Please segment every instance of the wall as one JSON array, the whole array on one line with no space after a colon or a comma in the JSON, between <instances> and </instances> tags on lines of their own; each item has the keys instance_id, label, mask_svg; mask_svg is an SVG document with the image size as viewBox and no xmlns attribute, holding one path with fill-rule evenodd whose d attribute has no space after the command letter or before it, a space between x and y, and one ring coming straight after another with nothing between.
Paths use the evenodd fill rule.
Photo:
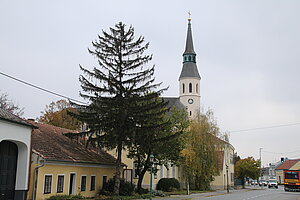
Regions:
<instances>
[{"instance_id":1,"label":"wall","mask_svg":"<svg viewBox=\"0 0 300 200\"><path fill-rule=\"evenodd\" d=\"M297 163L290 168L290 170L300 170L300 161L297 162Z\"/></svg>"},{"instance_id":2,"label":"wall","mask_svg":"<svg viewBox=\"0 0 300 200\"><path fill-rule=\"evenodd\" d=\"M6 140L15 143L18 147L18 159L17 164L16 181L16 185L15 187L17 196L20 195L22 196L28 189L28 185L30 158L31 133L32 129L28 126L18 124L10 122L4 120L0 120L0 128L1 132L0 137L0 142L4 140ZM18 194L21 193L23 194Z\"/></svg>"},{"instance_id":3,"label":"wall","mask_svg":"<svg viewBox=\"0 0 300 200\"><path fill-rule=\"evenodd\" d=\"M76 173L75 182L75 194L80 194L87 197L92 197L96 195L100 190L102 188L103 176L107 176L107 180L113 177L115 171L115 167L111 166L102 165L82 164L78 164L68 163L70 164L55 162L48 163L46 162L45 166L38 169L37 183L36 194L36 200L42 200L49 197L54 195L69 194L70 178L71 173ZM52 179L51 194L44 194L44 189L45 175L52 175ZM64 175L64 187L62 193L57 193L57 181L58 175ZM86 181L86 191L81 191L81 176L85 174L87 178ZM95 175L96 183L94 191L90 191L90 187L91 175ZM33 181L31 181L30 188L30 193L28 196L28 200L32 200L32 193ZM34 168L35 164L31 167Z\"/></svg>"}]
</instances>

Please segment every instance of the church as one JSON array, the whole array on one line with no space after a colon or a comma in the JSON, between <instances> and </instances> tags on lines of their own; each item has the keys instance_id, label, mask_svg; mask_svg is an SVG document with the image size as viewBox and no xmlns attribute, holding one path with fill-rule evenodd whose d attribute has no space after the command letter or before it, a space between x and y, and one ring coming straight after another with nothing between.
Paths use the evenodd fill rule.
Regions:
<instances>
[{"instance_id":1,"label":"church","mask_svg":"<svg viewBox=\"0 0 300 200\"><path fill-rule=\"evenodd\" d=\"M180 110L184 109L187 111L189 119L192 120L196 118L200 113L200 83L201 77L196 64L196 54L193 43L191 19L189 17L188 22L187 34L185 48L183 55L183 63L179 79L179 97L163 97L164 101L168 101L168 106L175 107ZM220 175L215 177L213 182L211 184L211 189L226 189L228 184L230 188L234 186L234 165L233 161L234 153L234 147L230 143L223 141L225 145L218 153L218 163L220 171ZM181 168L178 166L168 164L166 165L154 166L157 170L153 177L152 189L155 190L158 182L161 178L177 178L183 187L185 181L182 176ZM136 163L131 159L127 158L127 153L123 150L122 161L128 166L124 170L123 176L126 180L137 184L138 178L135 172L137 169ZM150 174L146 173L144 177L142 187L145 188L150 188ZM116 153L112 150L110 153L116 157Z\"/></svg>"}]
</instances>

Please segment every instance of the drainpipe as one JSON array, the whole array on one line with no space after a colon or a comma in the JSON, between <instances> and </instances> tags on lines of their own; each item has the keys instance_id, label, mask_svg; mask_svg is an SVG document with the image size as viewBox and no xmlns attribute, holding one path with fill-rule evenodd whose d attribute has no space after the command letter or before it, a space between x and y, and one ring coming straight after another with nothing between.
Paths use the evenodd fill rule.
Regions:
<instances>
[{"instance_id":1,"label":"drainpipe","mask_svg":"<svg viewBox=\"0 0 300 200\"><path fill-rule=\"evenodd\" d=\"M34 168L34 176L33 180L34 178L33 182L34 180L33 184L32 199L32 200L36 200L36 191L37 175L38 169L44 166L45 165L45 161L44 159L40 161L41 165L39 165ZM37 157L39 158L40 156ZM36 159L38 160L40 159Z\"/></svg>"}]
</instances>

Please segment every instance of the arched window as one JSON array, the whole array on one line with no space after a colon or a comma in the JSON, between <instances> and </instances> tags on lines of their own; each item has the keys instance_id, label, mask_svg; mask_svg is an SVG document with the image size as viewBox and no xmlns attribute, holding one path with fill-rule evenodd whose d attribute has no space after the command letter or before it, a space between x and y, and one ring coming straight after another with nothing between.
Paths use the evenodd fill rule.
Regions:
<instances>
[{"instance_id":1,"label":"arched window","mask_svg":"<svg viewBox=\"0 0 300 200\"><path fill-rule=\"evenodd\" d=\"M192 111L190 111L190 117L192 115Z\"/></svg>"},{"instance_id":2,"label":"arched window","mask_svg":"<svg viewBox=\"0 0 300 200\"><path fill-rule=\"evenodd\" d=\"M191 61L191 56L189 56L189 61Z\"/></svg>"},{"instance_id":3,"label":"arched window","mask_svg":"<svg viewBox=\"0 0 300 200\"><path fill-rule=\"evenodd\" d=\"M193 62L195 62L195 56L193 56Z\"/></svg>"},{"instance_id":4,"label":"arched window","mask_svg":"<svg viewBox=\"0 0 300 200\"><path fill-rule=\"evenodd\" d=\"M182 92L185 93L185 84L183 82L182 87Z\"/></svg>"},{"instance_id":5,"label":"arched window","mask_svg":"<svg viewBox=\"0 0 300 200\"><path fill-rule=\"evenodd\" d=\"M189 92L192 93L192 83L189 83Z\"/></svg>"},{"instance_id":6,"label":"arched window","mask_svg":"<svg viewBox=\"0 0 300 200\"><path fill-rule=\"evenodd\" d=\"M198 93L198 84L196 84L196 93Z\"/></svg>"}]
</instances>

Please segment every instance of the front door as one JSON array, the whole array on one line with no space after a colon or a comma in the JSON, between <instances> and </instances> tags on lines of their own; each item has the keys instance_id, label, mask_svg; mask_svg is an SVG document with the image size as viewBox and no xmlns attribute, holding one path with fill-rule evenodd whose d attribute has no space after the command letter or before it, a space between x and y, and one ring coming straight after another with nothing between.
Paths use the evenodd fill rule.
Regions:
<instances>
[{"instance_id":1,"label":"front door","mask_svg":"<svg viewBox=\"0 0 300 200\"><path fill-rule=\"evenodd\" d=\"M4 141L0 142L0 200L12 200L14 199L15 189L16 173L17 165L18 149L17 145L11 142L7 141Z\"/></svg>"}]
</instances>

